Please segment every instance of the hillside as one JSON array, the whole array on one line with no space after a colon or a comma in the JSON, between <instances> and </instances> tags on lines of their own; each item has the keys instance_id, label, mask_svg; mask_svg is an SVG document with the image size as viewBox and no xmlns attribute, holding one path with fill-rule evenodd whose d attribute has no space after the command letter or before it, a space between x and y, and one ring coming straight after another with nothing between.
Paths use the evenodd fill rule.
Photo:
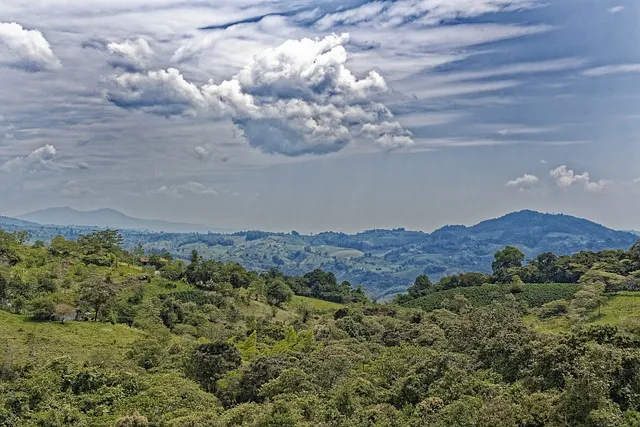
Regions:
<instances>
[{"instance_id":1,"label":"hillside","mask_svg":"<svg viewBox=\"0 0 640 427\"><path fill-rule=\"evenodd\" d=\"M187 259L192 250L197 249L204 258L238 262L253 270L263 271L275 266L288 275L300 275L317 268L333 272L339 280L347 280L354 284L362 284L373 297L387 297L404 291L417 275L428 274L434 281L443 276L466 271L490 272L493 253L510 244L521 249L528 259L545 252L553 252L559 255L571 254L583 250L628 249L639 237L631 233L613 230L588 220L565 215L556 215L527 211L522 211L478 223L473 226L450 225L429 233L402 229L384 230L371 230L351 235L343 233L327 232L314 235L303 235L296 233L273 233L258 231L239 232L234 234L154 233L123 230L124 246L130 250L140 243L146 251L167 251L180 258ZM72 239L88 229L81 227L7 227L11 230L28 229L37 238L47 241L59 234Z\"/></svg>"},{"instance_id":2,"label":"hillside","mask_svg":"<svg viewBox=\"0 0 640 427\"><path fill-rule=\"evenodd\" d=\"M36 227L40 225L34 222L33 222L5 216L0 216L0 226L7 226L30 227Z\"/></svg>"},{"instance_id":3,"label":"hillside","mask_svg":"<svg viewBox=\"0 0 640 427\"><path fill-rule=\"evenodd\" d=\"M194 427L275 426L379 427L448 426L500 427L547 426L636 427L640 418L640 339L637 315L640 273L640 249L581 254L565 267L581 271L576 284L482 285L428 293L407 306L371 303L326 272L315 271L302 277L286 277L273 270L259 275L236 264L203 260L194 252L192 264L150 254L148 263L118 246L118 234L103 230L72 241L57 238L50 245L21 243L21 235L0 232L0 426ZM320 295L323 299L291 294Z\"/></svg>"},{"instance_id":4,"label":"hillside","mask_svg":"<svg viewBox=\"0 0 640 427\"><path fill-rule=\"evenodd\" d=\"M88 211L81 211L66 207L55 207L28 213L20 216L20 219L31 221L42 224L88 226L118 228L116 229L141 229L159 232L208 232L212 228L204 225L173 222L151 219L142 219L129 216L112 209L103 209Z\"/></svg>"}]
</instances>

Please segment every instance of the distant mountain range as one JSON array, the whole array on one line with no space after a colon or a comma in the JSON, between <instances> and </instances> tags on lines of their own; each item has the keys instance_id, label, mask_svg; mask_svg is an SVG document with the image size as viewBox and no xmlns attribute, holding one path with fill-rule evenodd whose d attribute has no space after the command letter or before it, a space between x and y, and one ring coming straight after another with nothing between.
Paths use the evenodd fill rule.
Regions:
<instances>
[{"instance_id":1,"label":"distant mountain range","mask_svg":"<svg viewBox=\"0 0 640 427\"><path fill-rule=\"evenodd\" d=\"M108 227L120 229L141 229L159 232L204 232L213 231L211 227L204 225L165 221L153 219L142 219L129 216L112 209L103 209L88 211L81 211L66 207L54 207L24 214L18 217L18 219L35 222L40 224L88 226L97 227Z\"/></svg>"},{"instance_id":2,"label":"distant mountain range","mask_svg":"<svg viewBox=\"0 0 640 427\"><path fill-rule=\"evenodd\" d=\"M0 226L9 230L28 229L36 239L48 240L59 234L72 239L88 231L89 227L49 226L35 225L24 220L42 223L88 225L121 229L125 246L131 249L140 242L148 252L168 250L177 257L187 259L193 249L197 249L203 257L238 262L250 269L263 270L276 267L288 274L302 274L316 268L332 271L339 279L362 285L375 297L385 297L404 291L417 275L428 274L434 281L445 275L469 271L490 272L494 253L505 246L512 245L521 249L529 259L543 252L553 252L559 255L570 254L584 250L627 249L640 238L632 232L614 230L588 220L560 214L548 214L527 210L512 213L471 226L449 225L429 233L402 229L386 230L370 230L355 234L328 232L311 235L249 231L226 234L214 234L182 233L178 231L200 231L196 225L132 218L113 210L81 212L66 208L60 208L36 212L12 219L0 216ZM161 230L165 233L141 231L141 230Z\"/></svg>"},{"instance_id":3,"label":"distant mountain range","mask_svg":"<svg viewBox=\"0 0 640 427\"><path fill-rule=\"evenodd\" d=\"M0 216L0 225L21 226L29 227L30 226L40 226L37 223L18 219L4 216Z\"/></svg>"}]
</instances>

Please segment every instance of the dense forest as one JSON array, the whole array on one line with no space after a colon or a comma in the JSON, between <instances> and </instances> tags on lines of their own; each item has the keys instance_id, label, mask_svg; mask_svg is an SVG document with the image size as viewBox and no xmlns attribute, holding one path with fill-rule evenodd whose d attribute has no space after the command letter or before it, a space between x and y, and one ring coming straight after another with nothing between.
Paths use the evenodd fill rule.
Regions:
<instances>
[{"instance_id":1,"label":"dense forest","mask_svg":"<svg viewBox=\"0 0 640 427\"><path fill-rule=\"evenodd\" d=\"M333 274L317 269L300 276L285 275L275 267L258 274L236 263L204 259L197 250L190 253L188 262L173 258L172 253L147 253L143 247L122 250L122 236L114 230L96 231L71 240L60 237L34 242L26 232L0 232L0 426L486 426L640 426L640 327L638 282L640 278L640 244L627 250L585 251L572 255L542 254L526 262L524 252L510 246L495 253L491 273L467 273L445 276L435 283L421 273L407 292L389 305L369 302L361 288L337 280Z\"/></svg>"}]
</instances>

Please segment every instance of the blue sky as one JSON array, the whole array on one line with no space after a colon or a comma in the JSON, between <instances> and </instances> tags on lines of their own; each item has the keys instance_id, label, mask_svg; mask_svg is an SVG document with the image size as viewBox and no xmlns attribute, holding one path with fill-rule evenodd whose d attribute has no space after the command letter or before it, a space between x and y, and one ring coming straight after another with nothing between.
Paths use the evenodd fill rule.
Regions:
<instances>
[{"instance_id":1,"label":"blue sky","mask_svg":"<svg viewBox=\"0 0 640 427\"><path fill-rule=\"evenodd\" d=\"M135 216L204 223L223 228L314 231L401 227L430 230L446 224L475 222L523 208L580 215L617 228L640 228L635 212L640 208L640 94L639 4L631 0L417 0L332 2L251 0L204 2L165 0L90 1L52 0L29 2L6 0L0 4L0 201L0 214L15 215L42 208L66 205L81 209L111 207Z\"/></svg>"}]
</instances>

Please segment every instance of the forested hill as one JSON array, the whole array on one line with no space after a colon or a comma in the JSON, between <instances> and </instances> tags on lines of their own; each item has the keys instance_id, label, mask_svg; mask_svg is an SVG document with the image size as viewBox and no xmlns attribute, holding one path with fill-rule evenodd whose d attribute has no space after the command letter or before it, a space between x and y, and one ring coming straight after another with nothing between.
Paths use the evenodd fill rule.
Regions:
<instances>
[{"instance_id":1,"label":"forested hill","mask_svg":"<svg viewBox=\"0 0 640 427\"><path fill-rule=\"evenodd\" d=\"M627 249L639 238L634 233L613 230L588 220L566 215L547 214L526 210L482 222L473 226L450 225L429 233L402 229L386 230L371 230L351 235L343 233L327 232L314 235L302 235L294 231L289 233L272 233L260 231L249 231L232 234L152 233L137 231L122 231L125 247L131 249L140 243L146 251L167 251L178 257L186 259L194 248L204 257L238 262L253 270L266 270L275 266L288 275L300 275L317 268L333 272L339 280L348 280L354 284L362 284L372 296L379 297L404 291L416 276L424 273L436 280L443 276L468 271L490 272L493 253L509 245L517 247L524 252L528 259L545 252L553 252L559 255L572 254L582 250ZM81 227L54 227L10 225L0 220L0 226L10 230L27 229L35 237L46 241L59 234L72 239L85 230Z\"/></svg>"},{"instance_id":2,"label":"forested hill","mask_svg":"<svg viewBox=\"0 0 640 427\"><path fill-rule=\"evenodd\" d=\"M286 276L274 269L258 274L238 264L202 259L196 250L191 253L189 265L170 256L122 250L120 233L110 229L82 235L73 241L58 236L49 243L27 243L28 233L0 231L0 426L13 427L280 427L450 427L638 427L640 423L640 243L627 250L584 251L572 256L541 254L524 266L524 253L511 246L494 253L493 275L470 272L433 282L425 275L416 277L407 294L386 305L368 301L359 288L337 281L333 275L318 269L298 277Z\"/></svg>"}]
</instances>

